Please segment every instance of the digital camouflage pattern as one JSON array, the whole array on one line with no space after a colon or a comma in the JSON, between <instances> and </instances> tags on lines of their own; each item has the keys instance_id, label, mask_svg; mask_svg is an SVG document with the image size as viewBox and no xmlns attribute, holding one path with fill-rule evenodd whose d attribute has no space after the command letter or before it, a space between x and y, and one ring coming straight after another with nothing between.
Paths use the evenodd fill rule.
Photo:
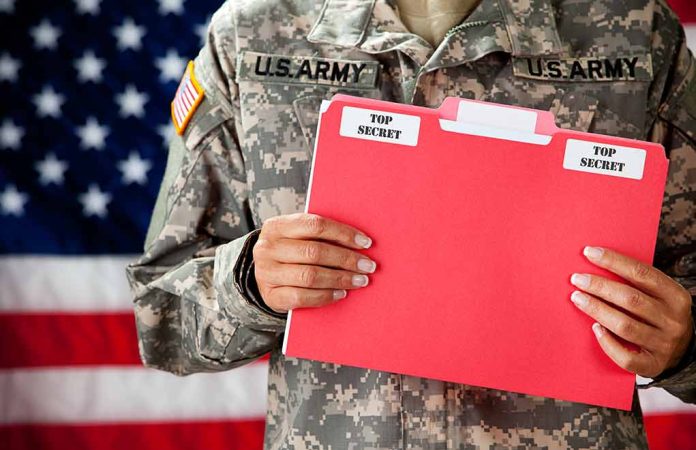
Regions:
<instances>
[{"instance_id":1,"label":"digital camouflage pattern","mask_svg":"<svg viewBox=\"0 0 696 450\"><path fill-rule=\"evenodd\" d=\"M637 395L630 412L365 369L284 357L280 351L286 319L263 304L254 286L252 248L263 222L272 216L304 211L319 103L339 92L436 108L447 95L553 111L561 127L660 142L665 146L670 165L654 264L696 293L696 68L677 19L662 0L485 0L436 47L405 29L392 0L294 0L246 0L225 3L213 17L206 44L195 61L195 73L206 95L183 135L172 139L165 175L142 256L126 269L133 290L141 357L146 365L179 374L233 369L270 352L268 406L265 445L267 449L397 449L647 448ZM679 367L653 381L686 401L696 402L696 350L691 350ZM617 61L629 61L634 70L623 64L620 74Z\"/></svg>"}]
</instances>

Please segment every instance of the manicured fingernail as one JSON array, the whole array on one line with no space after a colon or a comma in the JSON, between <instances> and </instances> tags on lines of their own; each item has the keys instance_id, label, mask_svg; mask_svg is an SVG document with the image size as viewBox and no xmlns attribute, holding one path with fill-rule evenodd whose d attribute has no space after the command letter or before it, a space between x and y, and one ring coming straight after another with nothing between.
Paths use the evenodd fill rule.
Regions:
<instances>
[{"instance_id":1,"label":"manicured fingernail","mask_svg":"<svg viewBox=\"0 0 696 450\"><path fill-rule=\"evenodd\" d=\"M571 283L576 286L582 288L586 288L588 287L590 283L590 279L589 275L575 273L571 277Z\"/></svg>"},{"instance_id":2,"label":"manicured fingernail","mask_svg":"<svg viewBox=\"0 0 696 450\"><path fill-rule=\"evenodd\" d=\"M588 304L589 300L588 296L584 294L579 291L574 291L571 295L571 299L575 305L576 305L581 308L585 307Z\"/></svg>"},{"instance_id":3,"label":"manicured fingernail","mask_svg":"<svg viewBox=\"0 0 696 450\"><path fill-rule=\"evenodd\" d=\"M359 270L370 273L374 272L376 269L376 263L373 261L368 259L362 258L358 261L357 265Z\"/></svg>"},{"instance_id":4,"label":"manicured fingernail","mask_svg":"<svg viewBox=\"0 0 696 450\"><path fill-rule=\"evenodd\" d=\"M355 240L356 244L364 248L368 248L372 245L372 240L368 237L364 235L360 234L356 234L355 236Z\"/></svg>"},{"instance_id":5,"label":"manicured fingernail","mask_svg":"<svg viewBox=\"0 0 696 450\"><path fill-rule=\"evenodd\" d=\"M362 287L367 285L368 283L368 277L365 275L354 275L352 278L352 284L355 286Z\"/></svg>"},{"instance_id":6,"label":"manicured fingernail","mask_svg":"<svg viewBox=\"0 0 696 450\"><path fill-rule=\"evenodd\" d=\"M345 290L334 290L333 293L333 298L334 300L338 300L346 297L347 293L347 291Z\"/></svg>"},{"instance_id":7,"label":"manicured fingernail","mask_svg":"<svg viewBox=\"0 0 696 450\"><path fill-rule=\"evenodd\" d=\"M604 251L604 249L600 247L596 247L586 246L583 251L584 255L590 259L593 260L598 261L602 258Z\"/></svg>"},{"instance_id":8,"label":"manicured fingernail","mask_svg":"<svg viewBox=\"0 0 696 450\"><path fill-rule=\"evenodd\" d=\"M603 336L604 332L604 330L602 326L598 323L594 323L592 326L592 329L594 333L597 338L601 338Z\"/></svg>"}]
</instances>

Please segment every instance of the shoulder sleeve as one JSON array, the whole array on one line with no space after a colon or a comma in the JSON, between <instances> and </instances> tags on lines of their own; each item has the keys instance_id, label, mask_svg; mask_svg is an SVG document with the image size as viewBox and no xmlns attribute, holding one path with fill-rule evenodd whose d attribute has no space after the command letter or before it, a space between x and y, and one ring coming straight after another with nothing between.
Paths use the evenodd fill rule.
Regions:
<instances>
[{"instance_id":1,"label":"shoulder sleeve","mask_svg":"<svg viewBox=\"0 0 696 450\"><path fill-rule=\"evenodd\" d=\"M249 208L245 168L235 125L238 116L237 91L234 82L234 29L231 11L232 5L229 1L213 17L205 45L193 64L193 76L203 93L178 135L171 139L167 166L147 235L143 256L126 268L134 299L134 306L141 358L146 365L182 375L195 372L226 370L249 362L263 355L279 344L278 338L284 329L285 316L260 307L244 287L251 265L251 246L257 232Z\"/></svg>"},{"instance_id":2,"label":"shoulder sleeve","mask_svg":"<svg viewBox=\"0 0 696 450\"><path fill-rule=\"evenodd\" d=\"M657 116L651 132L652 140L663 144L670 162L664 197L655 258L655 266L680 283L692 294L692 303L696 297L696 63L686 44L683 28L678 23L676 17L660 0L658 3L671 23L657 32L659 44L652 51L661 53L665 60L664 84ZM677 367L658 376L646 387L662 387L685 401L696 403L696 346L692 346ZM696 321L696 307L692 307L692 316Z\"/></svg>"}]
</instances>

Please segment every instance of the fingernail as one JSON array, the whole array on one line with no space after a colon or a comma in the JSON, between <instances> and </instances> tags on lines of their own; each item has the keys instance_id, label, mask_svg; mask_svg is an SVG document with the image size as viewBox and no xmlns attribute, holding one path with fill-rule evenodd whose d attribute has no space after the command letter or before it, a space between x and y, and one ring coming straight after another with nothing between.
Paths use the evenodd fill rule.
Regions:
<instances>
[{"instance_id":1,"label":"fingernail","mask_svg":"<svg viewBox=\"0 0 696 450\"><path fill-rule=\"evenodd\" d=\"M368 259L362 258L357 263L358 268L362 271L371 273L375 271L376 269L376 263L373 261Z\"/></svg>"},{"instance_id":2,"label":"fingernail","mask_svg":"<svg viewBox=\"0 0 696 450\"><path fill-rule=\"evenodd\" d=\"M578 291L574 291L571 295L571 299L575 305L576 305L581 308L585 307L587 305L589 300L588 296Z\"/></svg>"},{"instance_id":3,"label":"fingernail","mask_svg":"<svg viewBox=\"0 0 696 450\"><path fill-rule=\"evenodd\" d=\"M365 275L354 275L352 278L352 284L359 287L366 286L368 283L368 277Z\"/></svg>"},{"instance_id":4,"label":"fingernail","mask_svg":"<svg viewBox=\"0 0 696 450\"><path fill-rule=\"evenodd\" d=\"M356 234L355 236L355 240L356 244L364 248L368 248L372 245L372 240L368 237L364 235L360 234Z\"/></svg>"},{"instance_id":5,"label":"fingernail","mask_svg":"<svg viewBox=\"0 0 696 450\"><path fill-rule=\"evenodd\" d=\"M347 291L345 290L334 290L333 293L333 298L334 300L338 300L346 297L347 295Z\"/></svg>"},{"instance_id":6,"label":"fingernail","mask_svg":"<svg viewBox=\"0 0 696 450\"><path fill-rule=\"evenodd\" d=\"M589 275L575 273L571 277L571 283L576 286L582 288L586 288L588 287L590 283L590 279Z\"/></svg>"},{"instance_id":7,"label":"fingernail","mask_svg":"<svg viewBox=\"0 0 696 450\"><path fill-rule=\"evenodd\" d=\"M604 330L602 326L598 323L594 323L592 326L592 329L594 333L597 338L601 338L603 336L604 332Z\"/></svg>"},{"instance_id":8,"label":"fingernail","mask_svg":"<svg viewBox=\"0 0 696 450\"><path fill-rule=\"evenodd\" d=\"M604 249L600 247L596 247L586 246L583 251L584 255L590 259L593 260L598 261L602 258L604 251Z\"/></svg>"}]
</instances>

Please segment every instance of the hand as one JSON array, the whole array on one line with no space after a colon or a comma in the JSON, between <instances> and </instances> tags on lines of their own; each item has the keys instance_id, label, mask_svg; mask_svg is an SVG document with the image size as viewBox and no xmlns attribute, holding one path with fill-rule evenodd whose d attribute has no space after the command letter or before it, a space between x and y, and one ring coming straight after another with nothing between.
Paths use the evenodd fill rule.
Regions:
<instances>
[{"instance_id":1,"label":"hand","mask_svg":"<svg viewBox=\"0 0 696 450\"><path fill-rule=\"evenodd\" d=\"M294 308L323 306L344 298L348 290L366 286L369 281L366 273L373 273L377 266L373 261L355 250L369 248L372 242L365 234L350 226L315 214L298 213L276 216L265 221L253 250L256 282L264 301L272 310L282 313Z\"/></svg>"},{"instance_id":2,"label":"hand","mask_svg":"<svg viewBox=\"0 0 696 450\"><path fill-rule=\"evenodd\" d=\"M693 333L691 310L691 296L683 286L659 270L627 256L609 249L596 247L585 247L584 253L589 261L626 279L631 284L610 280L599 275L573 274L570 282L585 292L574 291L570 299L584 312L597 321L592 327L601 347L608 356L622 368L647 378L653 378L678 363L686 351ZM629 349L618 340L617 336L637 346L636 350Z\"/></svg>"}]
</instances>

